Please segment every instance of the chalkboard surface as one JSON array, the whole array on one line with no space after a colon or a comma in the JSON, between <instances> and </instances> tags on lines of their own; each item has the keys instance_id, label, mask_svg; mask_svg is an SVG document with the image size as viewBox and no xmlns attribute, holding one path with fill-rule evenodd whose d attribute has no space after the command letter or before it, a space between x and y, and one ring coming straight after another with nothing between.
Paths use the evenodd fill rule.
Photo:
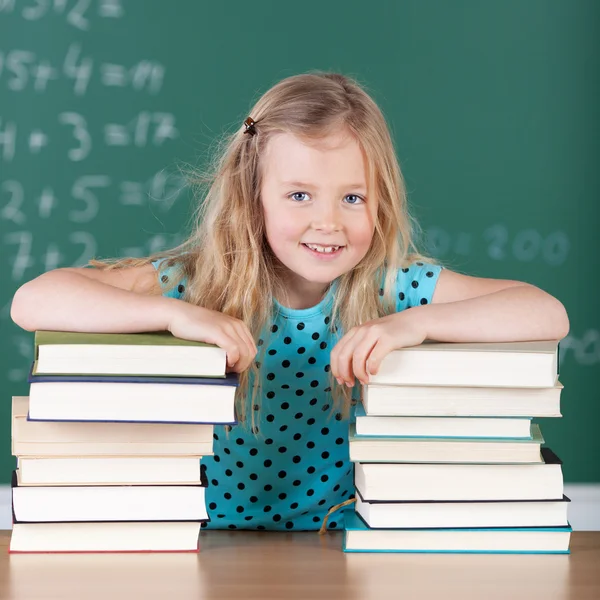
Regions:
<instances>
[{"instance_id":1,"label":"chalkboard surface","mask_svg":"<svg viewBox=\"0 0 600 600\"><path fill-rule=\"evenodd\" d=\"M498 2L456 1L342 2L181 2L105 0L0 0L0 236L1 240L0 433L0 483L10 480L10 396L27 394L26 374L32 359L33 336L13 325L9 314L12 295L21 284L51 268L83 265L92 257L145 254L177 243L184 236L192 199L179 168L187 164L202 165L221 134L241 126L253 102L280 78L313 69L333 70L357 77L379 102L390 124L414 213L424 229L423 248L453 269L474 275L523 280L539 286L561 299L570 313L571 331L560 347L564 418L540 422L547 443L563 459L566 482L600 482L596 429L600 421L600 325L598 303L600 261L599 224L600 56L597 50L600 5L597 1L517 0Z\"/></svg>"}]
</instances>

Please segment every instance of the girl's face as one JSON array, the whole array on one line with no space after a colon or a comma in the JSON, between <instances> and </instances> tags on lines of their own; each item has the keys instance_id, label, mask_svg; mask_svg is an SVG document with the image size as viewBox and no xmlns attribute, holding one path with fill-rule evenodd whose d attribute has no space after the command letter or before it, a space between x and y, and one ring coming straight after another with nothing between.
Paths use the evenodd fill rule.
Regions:
<instances>
[{"instance_id":1,"label":"girl's face","mask_svg":"<svg viewBox=\"0 0 600 600\"><path fill-rule=\"evenodd\" d=\"M263 180L261 196L265 219L267 239L275 255L288 270L288 287L293 308L306 308L318 303L327 285L338 277L354 268L366 254L371 244L377 211L376 198L367 198L366 159L357 141L349 134L341 132L316 142L309 142L287 133L276 134L269 142L263 164Z\"/></svg>"}]
</instances>

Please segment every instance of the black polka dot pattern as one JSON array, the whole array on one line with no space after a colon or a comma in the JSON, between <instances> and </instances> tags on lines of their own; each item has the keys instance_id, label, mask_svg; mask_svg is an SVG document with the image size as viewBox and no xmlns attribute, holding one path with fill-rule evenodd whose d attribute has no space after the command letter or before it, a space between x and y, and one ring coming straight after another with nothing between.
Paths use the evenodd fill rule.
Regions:
<instances>
[{"instance_id":1,"label":"black polka dot pattern","mask_svg":"<svg viewBox=\"0 0 600 600\"><path fill-rule=\"evenodd\" d=\"M427 264L419 261L406 268L401 269L398 273L396 291L396 310L399 311L416 306L422 306L430 303L441 268L437 265Z\"/></svg>"},{"instance_id":2,"label":"black polka dot pattern","mask_svg":"<svg viewBox=\"0 0 600 600\"><path fill-rule=\"evenodd\" d=\"M308 309L294 310L278 305L277 319L264 330L257 341L263 397L260 405L251 406L259 435L255 436L241 426L214 426L214 456L203 456L202 463L207 475L206 504L211 519L203 528L298 531L319 529L330 507L346 500L353 491L353 467L348 454L348 420L337 413L331 418L330 352L342 334L331 321L330 314L333 297L332 289L318 305ZM398 272L396 287L393 291L398 311L430 302L440 269L432 264L413 265ZM344 527L343 511L332 514L327 525L330 530ZM166 294L181 299L187 283L183 280ZM167 286L170 273L167 269L163 283ZM354 401L358 398L358 386L353 392ZM383 281L378 297L382 299Z\"/></svg>"}]
</instances>

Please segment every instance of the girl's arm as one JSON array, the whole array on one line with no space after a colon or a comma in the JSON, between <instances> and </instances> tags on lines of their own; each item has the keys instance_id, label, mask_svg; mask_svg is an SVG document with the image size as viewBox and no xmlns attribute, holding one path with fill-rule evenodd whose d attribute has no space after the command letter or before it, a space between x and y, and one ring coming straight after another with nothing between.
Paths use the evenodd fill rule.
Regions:
<instances>
[{"instance_id":1,"label":"girl's arm","mask_svg":"<svg viewBox=\"0 0 600 600\"><path fill-rule=\"evenodd\" d=\"M355 376L365 385L369 380L369 373L376 374L383 358L392 350L420 344L426 339L442 342L490 342L544 340L560 340L569 333L569 320L565 309L561 302L546 292L532 285L518 281L481 278L463 275L443 268L439 276L431 303L416 306L363 324L353 328L343 336L332 350L330 359L331 371L341 384L353 385Z\"/></svg>"},{"instance_id":2,"label":"girl's arm","mask_svg":"<svg viewBox=\"0 0 600 600\"><path fill-rule=\"evenodd\" d=\"M440 274L431 304L410 308L410 317L420 321L428 338L442 342L491 342L541 340L560 340L569 333L569 319L563 304L556 298L539 288L523 282L472 277L460 274L444 269Z\"/></svg>"},{"instance_id":3,"label":"girl's arm","mask_svg":"<svg viewBox=\"0 0 600 600\"><path fill-rule=\"evenodd\" d=\"M152 264L140 267L106 271L99 269L58 269L47 272L21 286L14 295L11 308L11 317L16 324L29 331L43 330L110 333L155 331L168 329L169 313L177 300L161 296L156 284L156 272Z\"/></svg>"},{"instance_id":4,"label":"girl's arm","mask_svg":"<svg viewBox=\"0 0 600 600\"><path fill-rule=\"evenodd\" d=\"M115 333L130 333L169 330L175 337L218 345L226 351L229 368L237 372L247 369L258 351L248 327L239 319L176 299L162 296L156 270L152 265L112 270L92 269L57 269L43 274L20 287L14 296L11 308L11 317L16 324L29 331L44 330L82 332Z\"/></svg>"}]
</instances>

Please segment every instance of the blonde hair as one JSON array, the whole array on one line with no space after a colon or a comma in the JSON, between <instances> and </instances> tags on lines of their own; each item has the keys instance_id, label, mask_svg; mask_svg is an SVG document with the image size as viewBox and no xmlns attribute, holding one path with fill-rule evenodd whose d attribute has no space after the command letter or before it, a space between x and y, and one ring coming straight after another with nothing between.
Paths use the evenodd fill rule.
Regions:
<instances>
[{"instance_id":1,"label":"blonde hair","mask_svg":"<svg viewBox=\"0 0 600 600\"><path fill-rule=\"evenodd\" d=\"M188 278L183 300L241 319L247 325L256 341L275 315L273 298L286 293L282 286L282 266L267 243L260 194L262 179L261 159L272 136L281 132L316 141L341 130L349 131L359 143L367 159L368 197L377 197L378 209L373 239L367 254L353 270L340 276L334 298L330 322L331 332L336 331L336 322L343 332L360 324L395 312L394 288L398 270L418 261L436 263L433 259L418 253L415 243L418 226L409 214L405 187L392 140L384 116L372 98L355 79L339 74L318 71L289 77L276 84L258 100L249 113L254 120L256 135L246 134L241 119L239 129L223 138L221 148L206 171L192 170L189 181L199 194L197 209L193 215L191 235L178 247L140 259L132 258L89 262L93 266L110 269L146 265L155 259L166 258L160 267L176 266L180 276ZM236 401L239 420L244 422L250 412L252 430L256 432L252 404L260 404L260 379L256 363L261 363L271 332L268 333L250 369L241 374ZM331 387L333 394L332 412L340 410L346 415L351 402L351 389L337 384L330 372ZM252 374L254 382L251 398L247 399ZM171 277L169 287L176 285L179 278ZM385 273L383 291L380 284Z\"/></svg>"}]
</instances>

